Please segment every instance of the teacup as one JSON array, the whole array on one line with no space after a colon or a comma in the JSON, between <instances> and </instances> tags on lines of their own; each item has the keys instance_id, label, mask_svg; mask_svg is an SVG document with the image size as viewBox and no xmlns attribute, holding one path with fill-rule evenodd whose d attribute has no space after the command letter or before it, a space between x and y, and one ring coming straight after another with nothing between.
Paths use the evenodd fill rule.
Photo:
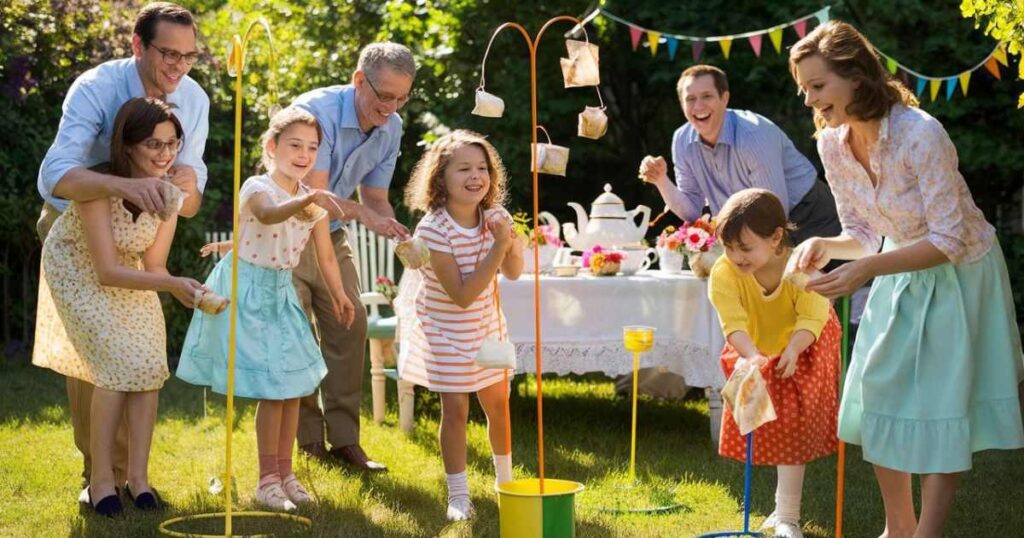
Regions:
<instances>
[{"instance_id":1,"label":"teacup","mask_svg":"<svg viewBox=\"0 0 1024 538\"><path fill-rule=\"evenodd\" d=\"M658 260L658 255L655 249L651 248L641 249L622 249L618 249L625 254L625 258L621 263L621 267L620 271L625 275L631 275L643 270L648 269L652 264Z\"/></svg>"}]
</instances>

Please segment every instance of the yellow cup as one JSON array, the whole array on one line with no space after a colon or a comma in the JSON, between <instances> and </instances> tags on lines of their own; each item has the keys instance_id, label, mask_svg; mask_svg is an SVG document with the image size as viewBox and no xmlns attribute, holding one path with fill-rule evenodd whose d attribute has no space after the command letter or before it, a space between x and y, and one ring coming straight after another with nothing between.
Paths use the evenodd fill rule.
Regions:
<instances>
[{"instance_id":1,"label":"yellow cup","mask_svg":"<svg viewBox=\"0 0 1024 538\"><path fill-rule=\"evenodd\" d=\"M654 328L647 326L625 326L623 329L623 338L625 349L631 352L647 352L653 347L654 339Z\"/></svg>"}]
</instances>

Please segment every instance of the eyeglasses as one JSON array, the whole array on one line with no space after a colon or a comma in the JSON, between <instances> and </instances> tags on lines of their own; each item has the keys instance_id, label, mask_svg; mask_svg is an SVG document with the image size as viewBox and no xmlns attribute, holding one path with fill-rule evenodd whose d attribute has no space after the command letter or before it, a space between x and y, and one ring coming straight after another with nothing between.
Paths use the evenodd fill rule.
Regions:
<instances>
[{"instance_id":1,"label":"eyeglasses","mask_svg":"<svg viewBox=\"0 0 1024 538\"><path fill-rule=\"evenodd\" d=\"M397 102L397 108L401 108L409 101L410 97L409 95L400 98L390 94L382 95L373 84L368 76L363 76L364 80L368 83L375 96L380 103L385 105L389 105Z\"/></svg>"},{"instance_id":2,"label":"eyeglasses","mask_svg":"<svg viewBox=\"0 0 1024 538\"><path fill-rule=\"evenodd\" d=\"M159 153L166 149L170 150L172 153L176 153L180 152L183 146L183 140L178 138L172 139L165 141L154 138L150 138L141 142L140 144L150 150Z\"/></svg>"},{"instance_id":3,"label":"eyeglasses","mask_svg":"<svg viewBox=\"0 0 1024 538\"><path fill-rule=\"evenodd\" d=\"M194 52L186 54L181 53L172 49L168 49L153 45L149 45L153 48L160 52L164 63L168 65L175 65L182 61L189 66L193 65L198 60L199 54L198 52Z\"/></svg>"}]
</instances>

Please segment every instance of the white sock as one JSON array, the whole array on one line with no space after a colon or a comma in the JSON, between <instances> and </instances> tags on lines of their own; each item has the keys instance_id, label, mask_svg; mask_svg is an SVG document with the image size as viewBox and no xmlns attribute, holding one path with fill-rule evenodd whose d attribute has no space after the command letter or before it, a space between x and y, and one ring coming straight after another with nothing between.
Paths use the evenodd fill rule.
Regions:
<instances>
[{"instance_id":1,"label":"white sock","mask_svg":"<svg viewBox=\"0 0 1024 538\"><path fill-rule=\"evenodd\" d=\"M504 455L492 454L492 458L494 466L496 478L496 485L500 485L513 479L512 472L512 462L511 453Z\"/></svg>"},{"instance_id":2,"label":"white sock","mask_svg":"<svg viewBox=\"0 0 1024 538\"><path fill-rule=\"evenodd\" d=\"M775 499L776 503L775 514L779 520L792 523L798 523L800 519L803 480L805 469L805 465L777 465L778 480Z\"/></svg>"},{"instance_id":3,"label":"white sock","mask_svg":"<svg viewBox=\"0 0 1024 538\"><path fill-rule=\"evenodd\" d=\"M465 471L453 474L446 474L446 478L448 489L448 499L449 503L458 498L469 499L468 481L466 472Z\"/></svg>"}]
</instances>

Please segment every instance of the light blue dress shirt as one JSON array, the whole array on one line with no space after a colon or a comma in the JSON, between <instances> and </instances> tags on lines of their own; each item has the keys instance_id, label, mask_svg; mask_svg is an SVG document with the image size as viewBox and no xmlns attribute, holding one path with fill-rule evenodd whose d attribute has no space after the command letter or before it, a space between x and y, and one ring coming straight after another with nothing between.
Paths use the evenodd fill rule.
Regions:
<instances>
[{"instance_id":1,"label":"light blue dress shirt","mask_svg":"<svg viewBox=\"0 0 1024 538\"><path fill-rule=\"evenodd\" d=\"M731 195L745 188L764 188L776 194L783 203L787 214L802 200L815 184L817 173L810 161L800 153L782 130L766 118L750 111L727 109L721 131L715 146L709 146L702 142L695 128L687 123L674 132L672 156L675 170L676 186L680 194L676 200L685 213L678 216L689 222L698 218L706 200L715 216Z\"/></svg>"},{"instance_id":2,"label":"light blue dress shirt","mask_svg":"<svg viewBox=\"0 0 1024 538\"><path fill-rule=\"evenodd\" d=\"M85 72L74 81L65 97L58 132L42 163L37 180L38 190L44 199L63 213L70 203L53 195L54 188L66 173L76 167L89 167L110 161L110 146L115 117L121 106L131 98L146 96L134 57L106 62ZM202 159L208 134L209 99L200 86L188 76L184 76L175 92L166 97L167 102L174 105L173 112L182 125L184 144L174 164L190 166L196 171L198 191L203 192L207 179L207 168Z\"/></svg>"},{"instance_id":3,"label":"light blue dress shirt","mask_svg":"<svg viewBox=\"0 0 1024 538\"><path fill-rule=\"evenodd\" d=\"M368 135L360 128L355 105L355 88L351 85L338 85L313 90L299 96L292 104L311 112L316 118L322 130L322 138L314 170L328 171L328 188L335 194L344 199L350 198L360 184L373 188L389 188L399 155L402 130L402 121L397 113L392 113L385 125L373 129ZM342 223L336 220L331 223L332 232L342 227Z\"/></svg>"}]
</instances>

